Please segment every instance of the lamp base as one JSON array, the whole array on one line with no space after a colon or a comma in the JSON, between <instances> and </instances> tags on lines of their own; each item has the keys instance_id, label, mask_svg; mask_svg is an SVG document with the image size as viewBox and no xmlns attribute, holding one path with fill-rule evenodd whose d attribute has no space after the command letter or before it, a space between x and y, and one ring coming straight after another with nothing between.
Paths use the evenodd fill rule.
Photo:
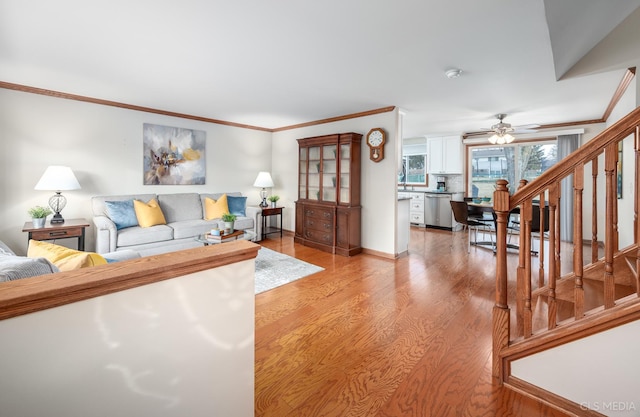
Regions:
<instances>
[{"instance_id":1,"label":"lamp base","mask_svg":"<svg viewBox=\"0 0 640 417\"><path fill-rule=\"evenodd\" d=\"M58 211L57 213L55 213L50 222L52 224L60 224L64 223L64 219Z\"/></svg>"},{"instance_id":2,"label":"lamp base","mask_svg":"<svg viewBox=\"0 0 640 417\"><path fill-rule=\"evenodd\" d=\"M266 198L263 198L263 199L259 206L263 208L269 207L268 206L268 202L267 204Z\"/></svg>"}]
</instances>

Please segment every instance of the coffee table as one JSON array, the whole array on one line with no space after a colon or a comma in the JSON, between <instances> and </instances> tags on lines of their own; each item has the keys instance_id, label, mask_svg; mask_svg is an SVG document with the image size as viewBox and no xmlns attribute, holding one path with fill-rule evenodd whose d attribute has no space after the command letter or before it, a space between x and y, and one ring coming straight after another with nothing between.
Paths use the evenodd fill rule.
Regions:
<instances>
[{"instance_id":1,"label":"coffee table","mask_svg":"<svg viewBox=\"0 0 640 417\"><path fill-rule=\"evenodd\" d=\"M195 240L207 246L211 244L217 244L229 242L237 240L253 240L257 237L256 233L250 230L239 230L230 234L218 237L212 237L209 233L198 235Z\"/></svg>"}]
</instances>

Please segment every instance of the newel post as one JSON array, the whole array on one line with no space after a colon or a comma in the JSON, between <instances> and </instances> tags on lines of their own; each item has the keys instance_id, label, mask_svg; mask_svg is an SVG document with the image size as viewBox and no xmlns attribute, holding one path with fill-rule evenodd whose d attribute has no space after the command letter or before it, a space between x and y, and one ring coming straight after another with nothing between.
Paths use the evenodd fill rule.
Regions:
<instances>
[{"instance_id":1,"label":"newel post","mask_svg":"<svg viewBox=\"0 0 640 417\"><path fill-rule=\"evenodd\" d=\"M510 210L509 193L506 180L501 179L496 182L496 189L493 194L494 210L497 218L496 243L496 286L495 303L492 314L493 322L493 365L492 370L493 376L499 378L500 382L503 382L504 376L500 352L509 345L510 333L509 327L510 315L510 311L507 300L507 225L508 215Z\"/></svg>"}]
</instances>

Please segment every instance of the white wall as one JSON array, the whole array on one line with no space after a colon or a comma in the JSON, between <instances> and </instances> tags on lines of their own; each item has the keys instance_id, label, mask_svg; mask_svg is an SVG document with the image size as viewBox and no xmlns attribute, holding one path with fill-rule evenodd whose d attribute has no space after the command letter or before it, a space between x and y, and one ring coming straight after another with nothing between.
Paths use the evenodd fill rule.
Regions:
<instances>
[{"instance_id":1,"label":"white wall","mask_svg":"<svg viewBox=\"0 0 640 417\"><path fill-rule=\"evenodd\" d=\"M284 227L288 230L295 230L295 202L298 196L298 145L296 139L338 133L354 132L363 134L362 155L362 188L361 195L362 217L362 247L391 255L395 255L395 227L397 178L396 174L397 164L398 119L396 110L391 112L290 130L274 133L273 140L272 173L275 185L273 192L281 196L280 205L285 207L284 216ZM387 133L387 141L385 147L385 158L376 164L369 159L369 149L364 140L364 136L373 127L382 127Z\"/></svg>"},{"instance_id":2,"label":"white wall","mask_svg":"<svg viewBox=\"0 0 640 417\"><path fill-rule=\"evenodd\" d=\"M64 192L69 202L62 213L65 218L84 218L91 221L90 198L95 195L125 194L147 192L167 193L178 192L213 192L240 191L249 196L248 204L259 204L259 190L252 186L258 172L271 169L271 133L160 115L3 89L0 89L0 135L2 146L0 161L0 238L19 254L26 253L27 235L21 231L25 222L30 220L26 210L35 204L46 205L53 192L33 190L35 185L48 165L66 165L72 168L82 186L81 190ZM190 186L143 186L142 123L151 123L206 131L206 184ZM93 226L87 230L87 251L94 248ZM58 242L75 248L75 240Z\"/></svg>"}]
</instances>

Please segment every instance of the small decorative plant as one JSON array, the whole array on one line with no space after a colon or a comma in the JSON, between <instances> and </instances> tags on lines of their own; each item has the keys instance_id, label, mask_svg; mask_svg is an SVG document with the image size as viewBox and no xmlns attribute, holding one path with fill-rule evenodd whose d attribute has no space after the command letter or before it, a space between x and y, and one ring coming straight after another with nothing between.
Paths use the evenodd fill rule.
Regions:
<instances>
[{"instance_id":1,"label":"small decorative plant","mask_svg":"<svg viewBox=\"0 0 640 417\"><path fill-rule=\"evenodd\" d=\"M225 222L233 222L236 220L237 216L233 214L229 213L224 213L222 216L222 220Z\"/></svg>"},{"instance_id":2,"label":"small decorative plant","mask_svg":"<svg viewBox=\"0 0 640 417\"><path fill-rule=\"evenodd\" d=\"M30 217L34 219L45 218L52 213L51 209L47 207L39 206L35 206L27 210Z\"/></svg>"},{"instance_id":3,"label":"small decorative plant","mask_svg":"<svg viewBox=\"0 0 640 417\"><path fill-rule=\"evenodd\" d=\"M268 197L268 200L273 203L277 202L280 198L278 195L272 195Z\"/></svg>"},{"instance_id":4,"label":"small decorative plant","mask_svg":"<svg viewBox=\"0 0 640 417\"><path fill-rule=\"evenodd\" d=\"M233 233L234 231L234 223L237 217L237 216L228 212L222 215L222 219L225 224L224 233L224 234Z\"/></svg>"}]
</instances>

